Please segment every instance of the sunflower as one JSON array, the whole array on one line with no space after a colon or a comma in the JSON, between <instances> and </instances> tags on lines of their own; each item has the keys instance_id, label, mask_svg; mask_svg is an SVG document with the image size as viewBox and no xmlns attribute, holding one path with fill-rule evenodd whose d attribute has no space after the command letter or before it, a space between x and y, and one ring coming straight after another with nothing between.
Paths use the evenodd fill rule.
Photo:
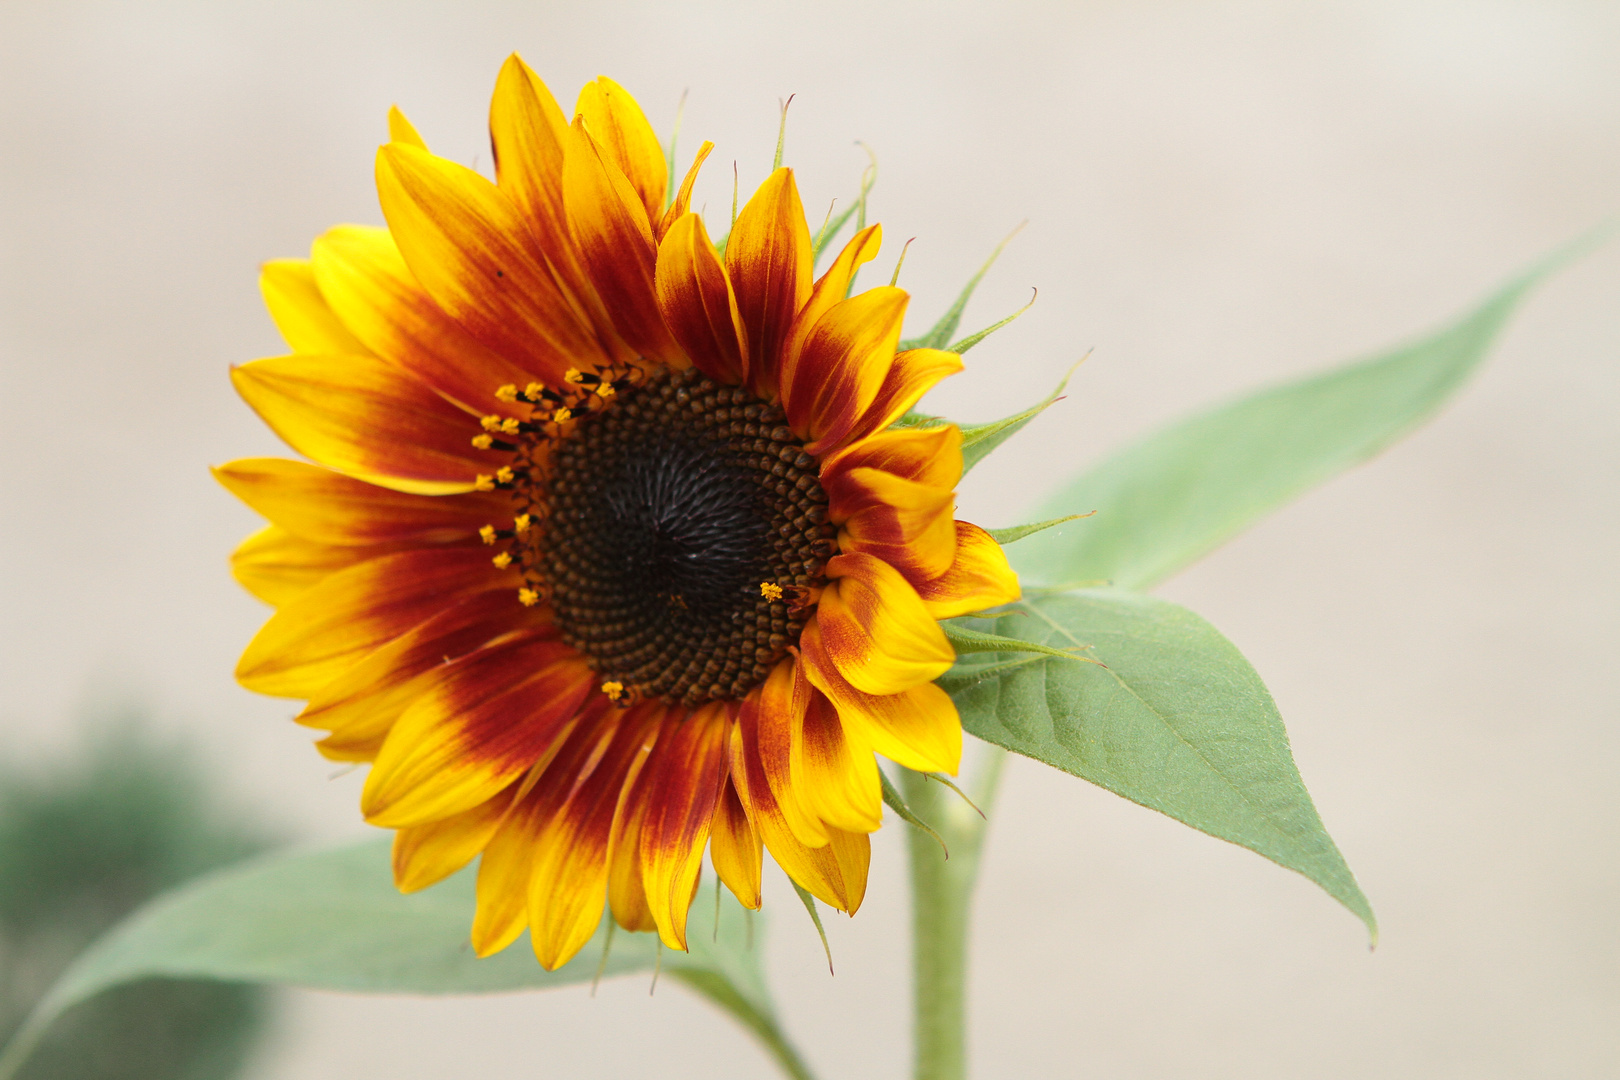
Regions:
<instances>
[{"instance_id":1,"label":"sunflower","mask_svg":"<svg viewBox=\"0 0 1620 1080\"><path fill-rule=\"evenodd\" d=\"M236 676L249 690L307 701L298 722L330 732L316 745L331 760L372 763L360 803L367 822L395 830L394 873L401 890L423 889L480 857L472 941L480 956L505 948L527 928L541 965L561 966L592 936L606 899L618 924L681 948L706 846L716 874L746 907L759 907L763 847L802 888L846 913L859 908L883 803L876 754L913 770L956 772L963 734L952 700L933 682L955 659L938 621L1015 600L1017 580L987 532L952 516L964 459L955 426L894 426L928 389L963 366L951 351L897 348L908 295L892 285L849 295L856 270L878 253L880 226L862 229L815 279L811 238L791 169L777 168L744 205L719 249L689 202L707 142L671 199L662 148L636 101L606 77L583 87L571 124L539 78L514 55L499 74L490 114L496 181L433 154L397 109L375 167L385 228L337 226L315 241L310 259L266 263L260 285L292 354L235 366L233 384L256 413L305 460L246 458L215 469L219 481L270 522L233 554L237 579L277 610L245 649Z\"/></svg>"}]
</instances>

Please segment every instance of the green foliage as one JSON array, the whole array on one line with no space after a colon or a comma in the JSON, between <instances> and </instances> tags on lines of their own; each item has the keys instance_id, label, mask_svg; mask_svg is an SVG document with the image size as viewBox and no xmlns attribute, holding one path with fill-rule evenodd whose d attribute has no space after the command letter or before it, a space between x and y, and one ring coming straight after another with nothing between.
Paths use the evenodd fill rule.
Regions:
<instances>
[{"instance_id":1,"label":"green foliage","mask_svg":"<svg viewBox=\"0 0 1620 1080\"><path fill-rule=\"evenodd\" d=\"M939 681L955 698L966 730L987 741L1044 762L1213 835L1248 848L1311 879L1360 917L1376 937L1374 914L1317 815L1294 764L1282 721L1260 678L1235 647L1197 615L1157 598L1108 590L1089 590L1015 604L1000 618L983 622L992 632L1029 638L1050 646L1084 651L1098 663L1084 664L1038 656L1007 662L960 662Z\"/></svg>"},{"instance_id":2,"label":"green foliage","mask_svg":"<svg viewBox=\"0 0 1620 1080\"><path fill-rule=\"evenodd\" d=\"M655 935L618 933L603 964L604 928L571 962L555 972L545 972L521 944L482 961L469 948L468 935L474 904L474 875L467 871L418 894L402 895L393 887L387 840L378 839L335 849L277 854L206 877L148 905L78 959L30 1019L30 1034L42 1030L62 1011L107 989L155 976L252 982L358 992L453 994L546 988L593 981L599 969L607 976L651 971L661 958ZM753 916L728 899L715 932L693 920L690 954L664 951L662 969L727 1011L756 1034L793 1076L809 1076L779 1030L747 921ZM24 1039L0 1059L0 1076L27 1050Z\"/></svg>"},{"instance_id":3,"label":"green foliage","mask_svg":"<svg viewBox=\"0 0 1620 1080\"><path fill-rule=\"evenodd\" d=\"M0 779L0 1036L10 1035L76 954L126 914L158 892L262 849L264 837L235 814L222 810L200 779L200 771L182 747L155 742L132 720L97 724L84 757L37 776L10 775ZM31 1080L72 1077L76 1080L218 1080L237 1075L264 1022L263 993L251 987L165 982L126 987L75 1010L44 1040L19 1076Z\"/></svg>"},{"instance_id":4,"label":"green foliage","mask_svg":"<svg viewBox=\"0 0 1620 1080\"><path fill-rule=\"evenodd\" d=\"M1147 588L1195 560L1262 517L1347 468L1366 460L1432 415L1478 365L1505 322L1529 290L1588 246L1584 241L1508 283L1462 319L1436 333L1396 350L1244 397L1157 431L1073 480L1043 504L1041 517L1096 511L1094 519L1033 538L1010 554L1015 567L1031 580L1054 585L1105 580L1125 588Z\"/></svg>"}]
</instances>

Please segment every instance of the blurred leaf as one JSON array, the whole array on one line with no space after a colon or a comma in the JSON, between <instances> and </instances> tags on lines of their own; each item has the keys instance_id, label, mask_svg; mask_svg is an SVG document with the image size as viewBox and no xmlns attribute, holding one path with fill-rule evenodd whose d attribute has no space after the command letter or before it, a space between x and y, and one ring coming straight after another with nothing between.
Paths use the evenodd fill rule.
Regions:
<instances>
[{"instance_id":1,"label":"blurred leaf","mask_svg":"<svg viewBox=\"0 0 1620 1080\"><path fill-rule=\"evenodd\" d=\"M1204 620L1180 607L1152 597L1111 590L1090 590L1018 602L997 619L983 621L986 628L1085 652L1106 667L1034 656L1009 663L959 663L939 681L957 703L965 729L982 739L1046 763L1219 838L1244 846L1311 879L1362 920L1376 939L1376 922L1368 903L1319 818L1295 766L1280 716L1262 681L1237 649Z\"/></svg>"},{"instance_id":2,"label":"blurred leaf","mask_svg":"<svg viewBox=\"0 0 1620 1080\"><path fill-rule=\"evenodd\" d=\"M75 955L133 908L160 891L262 849L267 838L238 813L222 805L204 782L204 772L181 744L155 740L136 717L98 721L86 734L89 751L35 774L11 773L0 779L0 1037L9 1036ZM258 988L172 983L129 987L72 1012L41 1045L20 1074L26 1080L219 1080L238 1075L263 1025L266 1004Z\"/></svg>"},{"instance_id":3,"label":"blurred leaf","mask_svg":"<svg viewBox=\"0 0 1620 1080\"><path fill-rule=\"evenodd\" d=\"M1033 580L1061 586L1105 579L1125 588L1146 588L1175 572L1267 514L1347 468L1369 458L1431 416L1477 366L1505 322L1531 288L1606 237L1606 231L1578 241L1507 284L1461 320L1417 342L1374 357L1257 393L1175 423L1124 449L1070 483L1042 505L1042 517L1096 511L1095 520L1051 531L1020 546L1010 557L1016 569Z\"/></svg>"},{"instance_id":4,"label":"blurred leaf","mask_svg":"<svg viewBox=\"0 0 1620 1080\"><path fill-rule=\"evenodd\" d=\"M474 874L467 870L430 889L407 896L393 888L388 840L375 839L334 849L276 854L210 876L148 904L84 954L55 986L30 1019L26 1035L36 1035L66 1008L118 985L149 977L200 978L372 993L463 994L553 987L591 981L597 974L605 928L572 961L554 973L544 972L529 949L515 946L487 959L476 958L467 939L474 906ZM810 1075L780 1031L761 970L759 952L749 948L746 914L732 899L724 907L716 936L693 925L690 954L666 951L662 968L731 1014L759 1037L791 1077ZM651 970L659 958L654 935L619 933L602 969L605 976ZM22 1038L0 1058L0 1078L27 1049Z\"/></svg>"}]
</instances>

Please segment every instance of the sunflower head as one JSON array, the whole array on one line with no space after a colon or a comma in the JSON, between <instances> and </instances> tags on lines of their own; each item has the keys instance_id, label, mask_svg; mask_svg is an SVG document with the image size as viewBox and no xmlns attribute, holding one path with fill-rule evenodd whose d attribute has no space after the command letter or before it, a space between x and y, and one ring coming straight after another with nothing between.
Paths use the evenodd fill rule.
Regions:
<instances>
[{"instance_id":1,"label":"sunflower head","mask_svg":"<svg viewBox=\"0 0 1620 1080\"><path fill-rule=\"evenodd\" d=\"M395 873L401 889L422 889L480 856L473 942L481 956L506 947L527 927L541 964L560 966L591 936L606 898L618 923L681 948L706 846L716 873L746 906L758 907L764 848L806 890L845 912L859 907L882 804L877 754L911 769L955 772L962 742L956 708L933 682L955 659L938 621L1015 600L1018 583L988 533L953 516L963 457L957 428L894 426L930 387L962 366L954 352L897 348L908 295L892 285L850 294L857 270L878 253L881 227L861 228L819 277L792 170L779 167L744 205L720 250L689 202L707 142L673 194L659 142L633 98L606 77L584 87L569 121L541 80L514 56L501 71L491 109L496 181L434 155L396 109L376 169L386 229L338 226L316 240L310 258L267 263L262 291L293 353L237 366L232 377L247 403L306 460L246 459L215 470L222 483L270 520L232 558L239 581L278 609L246 649L236 674L247 688L307 701L299 722L330 732L317 745L331 759L372 763L361 802L367 821L396 830Z\"/></svg>"}]
</instances>

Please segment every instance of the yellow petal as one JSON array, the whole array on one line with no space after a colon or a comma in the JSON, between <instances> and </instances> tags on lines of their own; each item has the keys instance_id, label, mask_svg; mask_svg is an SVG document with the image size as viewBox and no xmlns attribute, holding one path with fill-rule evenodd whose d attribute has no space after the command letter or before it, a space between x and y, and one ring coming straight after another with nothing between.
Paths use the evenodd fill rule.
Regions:
<instances>
[{"instance_id":1,"label":"yellow petal","mask_svg":"<svg viewBox=\"0 0 1620 1080\"><path fill-rule=\"evenodd\" d=\"M757 190L739 214L726 243L725 262L748 333L748 350L751 361L750 388L761 398L776 395L782 353L796 314L809 297L812 283L811 240L791 168L778 168Z\"/></svg>"},{"instance_id":2,"label":"yellow petal","mask_svg":"<svg viewBox=\"0 0 1620 1080\"><path fill-rule=\"evenodd\" d=\"M248 537L232 552L231 563L233 577L256 598L278 607L289 604L337 572L369 559L398 550L395 546L377 549L325 544L304 539L276 525L269 525Z\"/></svg>"},{"instance_id":3,"label":"yellow petal","mask_svg":"<svg viewBox=\"0 0 1620 1080\"><path fill-rule=\"evenodd\" d=\"M411 893L432 885L461 869L483 850L493 838L510 803L509 795L499 795L472 809L435 822L403 828L395 834L392 850L392 860L395 883L402 892Z\"/></svg>"},{"instance_id":4,"label":"yellow petal","mask_svg":"<svg viewBox=\"0 0 1620 1080\"><path fill-rule=\"evenodd\" d=\"M796 730L792 751L793 787L807 809L833 828L856 833L871 833L882 825L882 795L878 769L871 750L843 724L830 700L816 690Z\"/></svg>"},{"instance_id":5,"label":"yellow petal","mask_svg":"<svg viewBox=\"0 0 1620 1080\"><path fill-rule=\"evenodd\" d=\"M701 166L714 148L714 143L706 140L698 150L690 167L671 204L664 212L655 230L655 239L661 242L667 234L673 223L689 212L692 191Z\"/></svg>"},{"instance_id":6,"label":"yellow petal","mask_svg":"<svg viewBox=\"0 0 1620 1080\"><path fill-rule=\"evenodd\" d=\"M729 780L716 813L710 840L711 861L717 874L744 907L757 910L761 907L762 842L750 824L734 785Z\"/></svg>"},{"instance_id":7,"label":"yellow petal","mask_svg":"<svg viewBox=\"0 0 1620 1080\"><path fill-rule=\"evenodd\" d=\"M259 282L262 295L273 320L289 346L296 352L332 355L364 355L368 351L343 324L321 293L309 260L279 259L262 264Z\"/></svg>"},{"instance_id":8,"label":"yellow petal","mask_svg":"<svg viewBox=\"0 0 1620 1080\"><path fill-rule=\"evenodd\" d=\"M688 213L677 220L658 248L655 284L658 306L671 333L698 369L716 381L733 385L741 381L748 365L746 335L733 290L699 215Z\"/></svg>"},{"instance_id":9,"label":"yellow petal","mask_svg":"<svg viewBox=\"0 0 1620 1080\"><path fill-rule=\"evenodd\" d=\"M878 695L893 694L936 679L954 664L955 653L938 624L928 613L916 591L895 568L870 555L851 553L833 557L825 571L832 580L822 594L813 620L826 653L846 681L864 693Z\"/></svg>"},{"instance_id":10,"label":"yellow petal","mask_svg":"<svg viewBox=\"0 0 1620 1080\"><path fill-rule=\"evenodd\" d=\"M427 147L425 142L411 123L396 104L389 108L388 122L390 141L409 145L425 151Z\"/></svg>"},{"instance_id":11,"label":"yellow petal","mask_svg":"<svg viewBox=\"0 0 1620 1080\"><path fill-rule=\"evenodd\" d=\"M686 950L686 919L701 868L701 859L727 775L726 756L731 723L725 704L715 703L698 708L663 734L647 767L645 793L640 796L649 807L640 832L640 856L648 906L663 942L670 947Z\"/></svg>"},{"instance_id":12,"label":"yellow petal","mask_svg":"<svg viewBox=\"0 0 1620 1080\"><path fill-rule=\"evenodd\" d=\"M882 225L875 224L858 232L845 246L829 268L815 283L807 300L794 317L792 328L783 350L779 375L780 385L792 385L794 372L805 339L817 321L834 305L846 299L856 272L878 255L882 238Z\"/></svg>"},{"instance_id":13,"label":"yellow petal","mask_svg":"<svg viewBox=\"0 0 1620 1080\"><path fill-rule=\"evenodd\" d=\"M1011 569L1002 547L979 526L963 521L955 521L956 543L955 557L949 570L935 579L917 584L917 590L931 616L940 620L987 610L1017 600L1021 594L1017 574Z\"/></svg>"},{"instance_id":14,"label":"yellow petal","mask_svg":"<svg viewBox=\"0 0 1620 1080\"><path fill-rule=\"evenodd\" d=\"M657 137L639 105L623 87L604 75L582 88L576 104L576 112L605 156L628 180L639 196L649 222L657 221L663 209L667 177L667 164Z\"/></svg>"},{"instance_id":15,"label":"yellow petal","mask_svg":"<svg viewBox=\"0 0 1620 1080\"><path fill-rule=\"evenodd\" d=\"M891 369L909 296L902 290L884 285L833 305L810 329L794 368L792 382L783 386L783 400L791 427L807 441L807 451L820 456L845 442L876 397Z\"/></svg>"},{"instance_id":16,"label":"yellow petal","mask_svg":"<svg viewBox=\"0 0 1620 1080\"><path fill-rule=\"evenodd\" d=\"M942 379L964 369L960 354L934 349L914 349L898 353L876 396L852 429L849 437L853 440L886 429L916 405L919 400Z\"/></svg>"}]
</instances>

